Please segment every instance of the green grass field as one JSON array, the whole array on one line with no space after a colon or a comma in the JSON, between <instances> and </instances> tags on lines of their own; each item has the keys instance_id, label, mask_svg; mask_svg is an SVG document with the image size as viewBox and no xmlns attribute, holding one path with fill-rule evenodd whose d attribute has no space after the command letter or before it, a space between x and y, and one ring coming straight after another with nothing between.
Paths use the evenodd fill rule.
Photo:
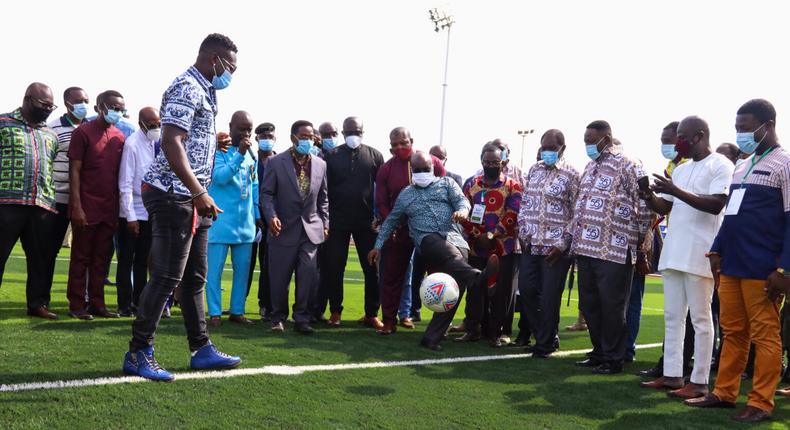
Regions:
<instances>
[{"instance_id":1,"label":"green grass field","mask_svg":"<svg viewBox=\"0 0 790 430\"><path fill-rule=\"evenodd\" d=\"M49 390L0 393L0 429L35 428L361 428L413 429L478 428L484 429L535 428L568 429L590 428L663 429L686 428L748 428L730 420L733 410L693 410L659 392L639 388L635 371L652 366L660 353L660 347L638 351L637 361L627 366L624 374L608 377L595 376L572 365L578 356L540 360L528 357L505 360L404 367L309 372L298 375L264 375L154 383L125 384ZM25 259L18 247L8 261L0 295L0 384L121 376L121 361L130 339L130 319L79 321L68 318L65 294L69 250L64 248L57 266L52 307L62 318L54 323L25 316ZM404 330L384 338L354 323L362 314L362 284L355 280L346 281L344 319L342 329L322 328L311 338L294 333L273 334L263 322L247 328L228 323L211 330L212 339L223 351L243 357L242 367L255 368L270 365L305 365L412 360L519 353L519 348L492 349L484 342L462 345L444 342L445 350L438 354L416 347L427 322L421 322L413 332ZM180 314L176 308L172 320L163 320L156 339L157 357L161 364L175 373L188 371L188 350ZM648 281L639 345L660 342L663 336L662 297L660 279ZM787 429L790 421L790 400L778 399L773 422L755 428ZM587 333L560 333L563 351L590 347ZM576 301L562 307L562 327L575 321ZM345 277L353 279L363 278L357 262L350 262ZM256 318L257 304L253 293L247 303L248 316ZM107 287L108 305L115 304L115 288ZM230 277L226 270L224 300L229 299Z\"/></svg>"}]
</instances>

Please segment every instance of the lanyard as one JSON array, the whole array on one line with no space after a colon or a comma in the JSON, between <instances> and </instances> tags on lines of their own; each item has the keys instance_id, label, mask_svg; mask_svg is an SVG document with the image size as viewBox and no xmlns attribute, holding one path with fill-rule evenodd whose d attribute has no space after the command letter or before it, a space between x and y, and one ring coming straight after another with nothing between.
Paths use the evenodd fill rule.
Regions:
<instances>
[{"instance_id":1,"label":"lanyard","mask_svg":"<svg viewBox=\"0 0 790 430\"><path fill-rule=\"evenodd\" d=\"M756 165L771 152L774 148L775 147L772 147L765 152L759 157L758 158L752 157L751 164L749 168L746 172L742 180L741 184L742 186L745 182L748 176L752 171Z\"/></svg>"}]
</instances>

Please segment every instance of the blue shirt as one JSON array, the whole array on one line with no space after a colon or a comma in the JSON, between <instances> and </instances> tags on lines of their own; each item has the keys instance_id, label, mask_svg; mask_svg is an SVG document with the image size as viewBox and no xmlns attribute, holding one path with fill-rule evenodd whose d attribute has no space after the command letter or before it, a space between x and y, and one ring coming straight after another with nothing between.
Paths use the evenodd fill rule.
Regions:
<instances>
[{"instance_id":1,"label":"blue shirt","mask_svg":"<svg viewBox=\"0 0 790 430\"><path fill-rule=\"evenodd\" d=\"M397 198L393 209L384 222L380 230L376 241L375 248L380 250L384 243L401 224L403 216L406 216L410 235L415 245L419 246L424 237L434 233L438 233L454 246L465 249L469 249L468 245L461 234L459 226L452 219L452 213L460 211L467 213L472 209L461 189L454 180L448 177L440 177L426 188L421 188L414 185L409 186L402 191Z\"/></svg>"},{"instance_id":2,"label":"blue shirt","mask_svg":"<svg viewBox=\"0 0 790 430\"><path fill-rule=\"evenodd\" d=\"M208 243L236 244L253 243L256 233L255 220L260 218L259 205L259 187L256 162L249 152L243 155L239 153L237 147L231 146L226 153L216 151L215 166L213 172L211 185L208 190L218 207L224 211L215 220L208 232Z\"/></svg>"},{"instance_id":3,"label":"blue shirt","mask_svg":"<svg viewBox=\"0 0 790 430\"><path fill-rule=\"evenodd\" d=\"M188 132L186 137L182 142L192 171L202 187L208 187L211 179L216 147L215 117L217 113L216 94L213 87L194 66L174 80L163 96L160 112L162 126L168 125L177 127ZM163 191L168 191L172 188L175 193L190 196L190 192L172 170L162 150L148 171L143 181Z\"/></svg>"},{"instance_id":4,"label":"blue shirt","mask_svg":"<svg viewBox=\"0 0 790 430\"><path fill-rule=\"evenodd\" d=\"M790 270L790 153L783 148L777 147L756 163L747 177L746 173L760 156L754 155L738 166L734 172L728 203L734 193L741 189L746 190L737 215L724 215L724 220L711 248L711 252L718 252L721 257L721 274L748 279L765 280L769 274L778 268Z\"/></svg>"}]
</instances>

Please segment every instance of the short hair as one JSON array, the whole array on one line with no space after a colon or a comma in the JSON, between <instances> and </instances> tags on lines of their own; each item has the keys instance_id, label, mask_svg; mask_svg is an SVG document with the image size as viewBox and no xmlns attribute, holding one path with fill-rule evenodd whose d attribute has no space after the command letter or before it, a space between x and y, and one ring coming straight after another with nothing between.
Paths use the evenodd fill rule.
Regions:
<instances>
[{"instance_id":1,"label":"short hair","mask_svg":"<svg viewBox=\"0 0 790 430\"><path fill-rule=\"evenodd\" d=\"M663 130L671 130L675 132L677 132L677 130L679 125L679 121L675 121L671 122L664 127Z\"/></svg>"},{"instance_id":2,"label":"short hair","mask_svg":"<svg viewBox=\"0 0 790 430\"><path fill-rule=\"evenodd\" d=\"M549 136L552 135L556 136L557 141L561 146L565 146L565 140L564 135L560 130L556 129L548 129L541 137L540 142L543 142L544 139Z\"/></svg>"},{"instance_id":3,"label":"short hair","mask_svg":"<svg viewBox=\"0 0 790 430\"><path fill-rule=\"evenodd\" d=\"M199 49L199 52L206 52L220 48L221 49L225 49L237 53L238 49L232 40L226 36L218 33L212 33L207 36L202 42Z\"/></svg>"},{"instance_id":4,"label":"short hair","mask_svg":"<svg viewBox=\"0 0 790 430\"><path fill-rule=\"evenodd\" d=\"M110 97L114 97L123 98L122 94L117 91L113 90L107 90L101 94L102 100L103 101Z\"/></svg>"},{"instance_id":5,"label":"short hair","mask_svg":"<svg viewBox=\"0 0 790 430\"><path fill-rule=\"evenodd\" d=\"M267 132L274 132L275 128L274 124L267 122L266 122L259 125L255 128L255 133L257 134L261 134Z\"/></svg>"},{"instance_id":6,"label":"short hair","mask_svg":"<svg viewBox=\"0 0 790 430\"><path fill-rule=\"evenodd\" d=\"M739 108L737 112L738 115L747 114L751 114L759 121L763 123L776 120L776 112L774 106L766 100L762 99L753 99L748 101Z\"/></svg>"},{"instance_id":7,"label":"short hair","mask_svg":"<svg viewBox=\"0 0 790 430\"><path fill-rule=\"evenodd\" d=\"M586 129L592 129L607 133L611 133L611 128L609 123L603 120L596 120L587 125Z\"/></svg>"},{"instance_id":8,"label":"short hair","mask_svg":"<svg viewBox=\"0 0 790 430\"><path fill-rule=\"evenodd\" d=\"M73 87L69 87L64 91L63 96L64 99L68 98L71 93L79 91L85 91L81 88L76 86L71 86Z\"/></svg>"},{"instance_id":9,"label":"short hair","mask_svg":"<svg viewBox=\"0 0 790 430\"><path fill-rule=\"evenodd\" d=\"M313 127L312 123L306 120L299 120L295 122L294 122L292 126L291 127L291 135L297 135L299 129L305 126L308 126Z\"/></svg>"},{"instance_id":10,"label":"short hair","mask_svg":"<svg viewBox=\"0 0 790 430\"><path fill-rule=\"evenodd\" d=\"M493 142L489 142L485 144L484 144L481 151L481 161L486 152L494 152L499 151L501 155L505 151L499 146Z\"/></svg>"}]
</instances>

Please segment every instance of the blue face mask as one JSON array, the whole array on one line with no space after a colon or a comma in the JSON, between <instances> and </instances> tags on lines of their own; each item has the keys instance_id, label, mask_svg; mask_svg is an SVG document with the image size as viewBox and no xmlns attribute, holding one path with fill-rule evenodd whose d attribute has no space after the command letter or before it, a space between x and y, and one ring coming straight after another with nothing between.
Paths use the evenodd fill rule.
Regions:
<instances>
[{"instance_id":1,"label":"blue face mask","mask_svg":"<svg viewBox=\"0 0 790 430\"><path fill-rule=\"evenodd\" d=\"M755 141L754 132L743 132L741 133L736 133L736 143L740 150L746 154L750 154L754 153L756 149L765 137L765 134L759 142ZM763 127L765 124L764 122L755 132Z\"/></svg>"},{"instance_id":2,"label":"blue face mask","mask_svg":"<svg viewBox=\"0 0 790 430\"><path fill-rule=\"evenodd\" d=\"M86 103L79 103L73 105L71 112L73 116L80 120L84 119L86 117L88 110L88 104Z\"/></svg>"},{"instance_id":3,"label":"blue face mask","mask_svg":"<svg viewBox=\"0 0 790 430\"><path fill-rule=\"evenodd\" d=\"M270 152L273 150L274 144L274 140L270 139L260 139L258 142L259 146L259 150L263 151L264 152Z\"/></svg>"},{"instance_id":4,"label":"blue face mask","mask_svg":"<svg viewBox=\"0 0 790 430\"><path fill-rule=\"evenodd\" d=\"M508 161L509 153L509 149L506 149L501 152L502 156L502 162L504 162Z\"/></svg>"},{"instance_id":5,"label":"blue face mask","mask_svg":"<svg viewBox=\"0 0 790 430\"><path fill-rule=\"evenodd\" d=\"M318 156L319 155L321 151L318 147L314 146L312 146L309 151L311 155L316 156Z\"/></svg>"},{"instance_id":6,"label":"blue face mask","mask_svg":"<svg viewBox=\"0 0 790 430\"><path fill-rule=\"evenodd\" d=\"M674 160L677 156L678 155L674 144L662 144L661 149L662 154L666 159L670 160Z\"/></svg>"},{"instance_id":7,"label":"blue face mask","mask_svg":"<svg viewBox=\"0 0 790 430\"><path fill-rule=\"evenodd\" d=\"M543 150L540 155L542 160L546 165L551 166L555 165L559 158L559 152L557 151L553 151Z\"/></svg>"},{"instance_id":8,"label":"blue face mask","mask_svg":"<svg viewBox=\"0 0 790 430\"><path fill-rule=\"evenodd\" d=\"M324 150L329 150L334 149L337 145L337 141L333 138L325 138L323 139L322 140L322 145Z\"/></svg>"},{"instance_id":9,"label":"blue face mask","mask_svg":"<svg viewBox=\"0 0 790 430\"><path fill-rule=\"evenodd\" d=\"M108 109L107 113L104 114L104 120L108 123L114 125L118 123L121 119L122 115L122 112L116 111L117 110Z\"/></svg>"},{"instance_id":10,"label":"blue face mask","mask_svg":"<svg viewBox=\"0 0 790 430\"><path fill-rule=\"evenodd\" d=\"M589 158L593 160L596 160L600 155L600 153L597 147L597 145L593 144L591 145L586 145L586 152Z\"/></svg>"},{"instance_id":11,"label":"blue face mask","mask_svg":"<svg viewBox=\"0 0 790 430\"><path fill-rule=\"evenodd\" d=\"M311 153L312 148L314 148L313 141L314 140L308 139L300 139L297 143L296 150L299 154L306 155Z\"/></svg>"},{"instance_id":12,"label":"blue face mask","mask_svg":"<svg viewBox=\"0 0 790 430\"><path fill-rule=\"evenodd\" d=\"M227 88L230 84L232 77L232 75L228 69L224 66L223 62L224 60L220 57L218 57L220 66L222 67L223 71L221 75L217 75L215 70L215 75L212 79L212 84L214 88L219 90Z\"/></svg>"}]
</instances>

